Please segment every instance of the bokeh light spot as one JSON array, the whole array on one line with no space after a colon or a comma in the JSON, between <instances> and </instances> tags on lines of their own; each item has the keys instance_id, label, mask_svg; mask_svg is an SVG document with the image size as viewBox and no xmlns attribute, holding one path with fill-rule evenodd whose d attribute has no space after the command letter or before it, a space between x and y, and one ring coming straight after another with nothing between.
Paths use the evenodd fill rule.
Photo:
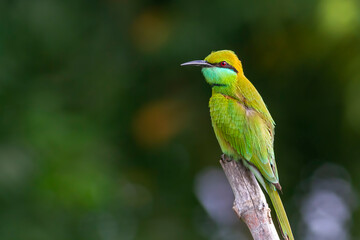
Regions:
<instances>
[{"instance_id":1,"label":"bokeh light spot","mask_svg":"<svg viewBox=\"0 0 360 240\"><path fill-rule=\"evenodd\" d=\"M164 45L167 41L169 36L170 30L169 21L161 11L153 9L144 12L137 17L134 22L132 28L132 35L133 41L136 47L140 50L146 52L152 52L157 50Z\"/></svg>"},{"instance_id":2,"label":"bokeh light spot","mask_svg":"<svg viewBox=\"0 0 360 240\"><path fill-rule=\"evenodd\" d=\"M148 147L157 147L163 145L178 133L184 125L185 117L184 115L185 113L181 104L170 99L164 99L164 100L152 102L144 105L137 113L134 120L133 125L133 130L134 136L138 143L143 146Z\"/></svg>"},{"instance_id":3,"label":"bokeh light spot","mask_svg":"<svg viewBox=\"0 0 360 240\"><path fill-rule=\"evenodd\" d=\"M319 19L321 27L324 31L335 36L340 35L346 34L355 30L358 24L359 8L356 1L352 0L322 0L319 5Z\"/></svg>"}]
</instances>

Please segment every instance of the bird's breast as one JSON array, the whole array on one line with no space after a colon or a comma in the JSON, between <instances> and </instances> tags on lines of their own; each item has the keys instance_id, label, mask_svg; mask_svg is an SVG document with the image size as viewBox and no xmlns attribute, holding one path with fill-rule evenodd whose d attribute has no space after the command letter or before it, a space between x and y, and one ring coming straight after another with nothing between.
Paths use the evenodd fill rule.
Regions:
<instances>
[{"instance_id":1,"label":"bird's breast","mask_svg":"<svg viewBox=\"0 0 360 240\"><path fill-rule=\"evenodd\" d=\"M238 152L235 150L234 146L230 143L232 139L238 138L242 133L241 129L245 127L246 124L245 121L247 113L246 107L237 100L233 98L218 93L214 93L210 99L209 103L211 119L215 134L222 150L226 154L233 157L238 158L239 156Z\"/></svg>"},{"instance_id":2,"label":"bird's breast","mask_svg":"<svg viewBox=\"0 0 360 240\"><path fill-rule=\"evenodd\" d=\"M240 126L235 126L233 120L236 116L242 115L247 116L253 114L253 110L248 108L238 100L228 96L218 93L214 93L210 99L209 103L210 113L213 124L217 124L219 128L220 126L225 125L228 127L242 127Z\"/></svg>"}]
</instances>

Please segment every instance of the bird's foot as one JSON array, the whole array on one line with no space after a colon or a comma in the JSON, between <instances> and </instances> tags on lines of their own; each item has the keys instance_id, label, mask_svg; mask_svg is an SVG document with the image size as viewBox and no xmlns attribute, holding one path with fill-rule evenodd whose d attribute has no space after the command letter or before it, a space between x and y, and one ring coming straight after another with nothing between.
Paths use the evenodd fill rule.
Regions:
<instances>
[{"instance_id":1,"label":"bird's foot","mask_svg":"<svg viewBox=\"0 0 360 240\"><path fill-rule=\"evenodd\" d=\"M221 159L224 163L226 161L227 162L231 162L233 159L229 156L225 154L223 154L221 155Z\"/></svg>"}]
</instances>

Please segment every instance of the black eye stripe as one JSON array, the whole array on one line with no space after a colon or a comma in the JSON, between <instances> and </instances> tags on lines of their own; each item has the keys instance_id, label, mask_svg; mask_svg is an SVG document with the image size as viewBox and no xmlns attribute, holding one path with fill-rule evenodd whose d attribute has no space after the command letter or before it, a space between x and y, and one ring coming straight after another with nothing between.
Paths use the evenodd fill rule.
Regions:
<instances>
[{"instance_id":1,"label":"black eye stripe","mask_svg":"<svg viewBox=\"0 0 360 240\"><path fill-rule=\"evenodd\" d=\"M213 64L213 66L223 68L227 68L232 70L236 72L237 73L239 72L231 65L225 61L221 61L221 62ZM225 66L221 65L222 62L225 62L226 64Z\"/></svg>"}]
</instances>

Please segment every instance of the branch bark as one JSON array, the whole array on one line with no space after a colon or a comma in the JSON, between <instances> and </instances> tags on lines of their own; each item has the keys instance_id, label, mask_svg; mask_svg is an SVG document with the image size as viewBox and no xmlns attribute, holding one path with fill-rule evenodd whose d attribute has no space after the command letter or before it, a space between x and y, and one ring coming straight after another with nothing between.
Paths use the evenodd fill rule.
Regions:
<instances>
[{"instance_id":1,"label":"branch bark","mask_svg":"<svg viewBox=\"0 0 360 240\"><path fill-rule=\"evenodd\" d=\"M233 209L239 217L245 222L249 229L254 240L280 240L272 220L269 208L264 195L254 175L245 167L241 161L233 161L219 160L230 184L235 197Z\"/></svg>"}]
</instances>

